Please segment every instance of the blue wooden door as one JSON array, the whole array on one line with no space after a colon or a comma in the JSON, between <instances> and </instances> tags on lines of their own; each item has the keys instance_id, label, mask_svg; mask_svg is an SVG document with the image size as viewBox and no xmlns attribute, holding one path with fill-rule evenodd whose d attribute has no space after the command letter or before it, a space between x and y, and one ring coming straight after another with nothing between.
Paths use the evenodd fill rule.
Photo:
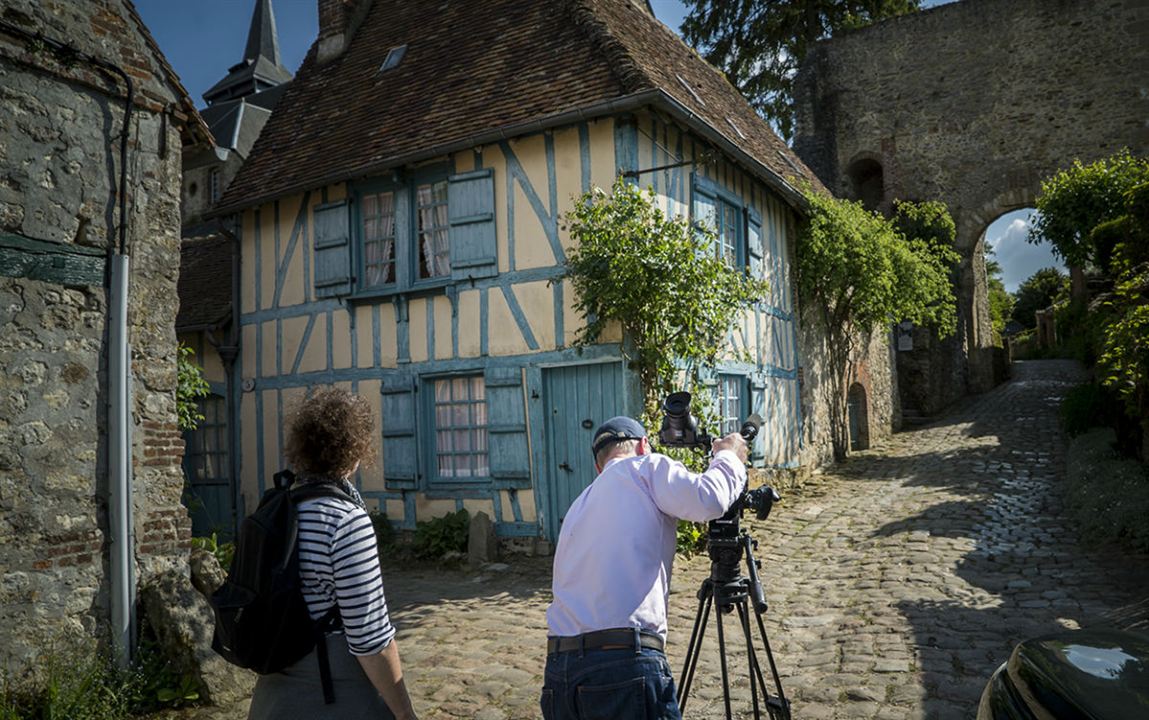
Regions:
<instances>
[{"instance_id":1,"label":"blue wooden door","mask_svg":"<svg viewBox=\"0 0 1149 720\"><path fill-rule=\"evenodd\" d=\"M219 395L210 395L197 403L203 419L195 430L185 433L185 451L183 462L185 477L185 502L191 517L193 535L199 537L217 533L221 542L232 538L234 526L236 521L234 507L235 488L231 478L227 438L228 429L225 399Z\"/></svg>"},{"instance_id":2,"label":"blue wooden door","mask_svg":"<svg viewBox=\"0 0 1149 720\"><path fill-rule=\"evenodd\" d=\"M622 363L612 362L550 368L543 370L547 453L547 469L542 478L547 483L544 524L547 536L553 541L557 539L562 520L572 501L597 477L591 447L594 430L607 419L627 412Z\"/></svg>"}]
</instances>

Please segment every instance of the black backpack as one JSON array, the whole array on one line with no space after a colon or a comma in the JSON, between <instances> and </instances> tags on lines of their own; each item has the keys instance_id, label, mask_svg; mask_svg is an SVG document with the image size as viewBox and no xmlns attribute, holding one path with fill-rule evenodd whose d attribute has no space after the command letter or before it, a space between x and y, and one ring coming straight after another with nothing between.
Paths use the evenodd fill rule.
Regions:
<instances>
[{"instance_id":1,"label":"black backpack","mask_svg":"<svg viewBox=\"0 0 1149 720\"><path fill-rule=\"evenodd\" d=\"M278 672L296 662L317 647L325 701L330 704L334 699L323 634L343 626L336 606L318 621L312 620L303 596L299 570L297 504L303 500L321 497L335 497L351 501L350 496L336 485L329 483L307 483L291 489L296 477L285 469L274 476L274 486L265 492L257 509L242 521L235 545L235 552L225 583L213 593L210 600L215 615L214 650L230 663L263 674Z\"/></svg>"}]
</instances>

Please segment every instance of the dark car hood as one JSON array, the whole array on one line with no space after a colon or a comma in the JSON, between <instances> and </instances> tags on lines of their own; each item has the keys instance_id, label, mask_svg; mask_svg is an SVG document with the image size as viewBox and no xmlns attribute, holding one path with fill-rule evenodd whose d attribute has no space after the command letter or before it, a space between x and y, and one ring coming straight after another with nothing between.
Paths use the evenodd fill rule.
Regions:
<instances>
[{"instance_id":1,"label":"dark car hood","mask_svg":"<svg viewBox=\"0 0 1149 720\"><path fill-rule=\"evenodd\" d=\"M1083 630L1027 640L1017 646L1007 664L1002 678L1036 717L1099 719L1149 718L1149 634L1098 630Z\"/></svg>"}]
</instances>

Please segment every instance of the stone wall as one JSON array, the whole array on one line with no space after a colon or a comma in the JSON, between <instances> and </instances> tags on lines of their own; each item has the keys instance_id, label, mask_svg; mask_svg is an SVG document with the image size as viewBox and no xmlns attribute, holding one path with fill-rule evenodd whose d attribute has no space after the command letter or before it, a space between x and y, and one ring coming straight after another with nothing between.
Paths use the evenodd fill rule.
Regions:
<instances>
[{"instance_id":1,"label":"stone wall","mask_svg":"<svg viewBox=\"0 0 1149 720\"><path fill-rule=\"evenodd\" d=\"M969 391L982 391L993 385L991 340L982 249L986 227L1004 212L1033 205L1042 178L1080 158L1088 162L1127 147L1140 154L1149 154L1149 16L1149 3L1139 0L962 0L837 36L815 46L796 80L797 126L795 149L831 190L846 196L860 197L862 181L880 171L879 208L888 209L893 199L944 200L954 215L963 262L956 275L961 329L954 340L931 343L929 350L898 355L917 364L913 372L935 381L921 391L931 412Z\"/></svg>"},{"instance_id":2,"label":"stone wall","mask_svg":"<svg viewBox=\"0 0 1149 720\"><path fill-rule=\"evenodd\" d=\"M0 267L0 368L0 518L0 671L21 672L46 648L65 640L101 644L108 639L107 396L107 291L104 281L107 254L118 238L119 135L124 118L122 85L83 62L70 63L6 33L0 33L0 243L6 247ZM179 264L180 117L171 110L180 95L130 7L117 0L6 0L0 15L7 23L60 40L123 67L136 82L137 102L130 126L127 245L131 261L129 314L133 395L134 526L138 583L146 585L165 573L187 574L189 522L180 501L182 441L175 425L175 348L176 282ZM64 258L57 263L25 261L35 254ZM83 272L55 274L54 267L84 266Z\"/></svg>"}]
</instances>

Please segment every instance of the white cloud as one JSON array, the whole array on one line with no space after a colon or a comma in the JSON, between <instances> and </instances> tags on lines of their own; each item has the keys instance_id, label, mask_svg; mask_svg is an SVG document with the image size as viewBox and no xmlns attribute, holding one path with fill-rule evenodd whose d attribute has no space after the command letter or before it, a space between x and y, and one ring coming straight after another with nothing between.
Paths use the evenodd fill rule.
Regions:
<instances>
[{"instance_id":1,"label":"white cloud","mask_svg":"<svg viewBox=\"0 0 1149 720\"><path fill-rule=\"evenodd\" d=\"M1014 292L1020 284L1038 270L1047 267L1055 267L1065 272L1063 264L1052 253L1049 243L1032 244L1026 241L1031 223L1032 210L1026 209L1005 214L989 226L986 231L986 245L993 249L997 262L1002 266L1002 279L1007 291Z\"/></svg>"}]
</instances>

